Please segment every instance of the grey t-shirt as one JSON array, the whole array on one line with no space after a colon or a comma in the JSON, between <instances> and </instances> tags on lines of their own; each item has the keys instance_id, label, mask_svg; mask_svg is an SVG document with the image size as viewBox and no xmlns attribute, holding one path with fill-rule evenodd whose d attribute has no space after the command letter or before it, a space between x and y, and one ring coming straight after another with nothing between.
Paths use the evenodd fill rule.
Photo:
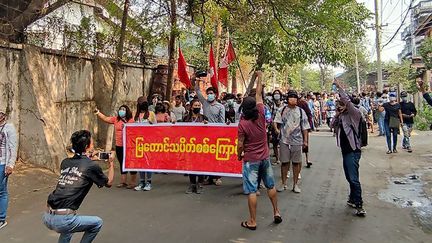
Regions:
<instances>
[{"instance_id":1,"label":"grey t-shirt","mask_svg":"<svg viewBox=\"0 0 432 243\"><path fill-rule=\"evenodd\" d=\"M276 123L281 124L281 141L285 144L294 146L299 145L303 145L303 136L302 131L310 129L310 125L308 121L308 118L304 110L298 107L290 108L288 106L280 108L276 114L274 121ZM300 127L300 122L303 124ZM302 122L300 120L302 116Z\"/></svg>"},{"instance_id":2,"label":"grey t-shirt","mask_svg":"<svg viewBox=\"0 0 432 243\"><path fill-rule=\"evenodd\" d=\"M199 99L202 104L203 108L204 114L208 119L209 124L210 123L225 123L225 106L218 102L211 103L206 100L199 89L197 87L196 90Z\"/></svg>"}]
</instances>

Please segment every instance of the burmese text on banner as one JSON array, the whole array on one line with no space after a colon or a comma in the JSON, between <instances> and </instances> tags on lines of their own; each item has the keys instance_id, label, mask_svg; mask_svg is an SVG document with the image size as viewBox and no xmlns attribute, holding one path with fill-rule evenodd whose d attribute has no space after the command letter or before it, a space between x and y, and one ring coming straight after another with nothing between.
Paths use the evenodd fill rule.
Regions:
<instances>
[{"instance_id":1,"label":"burmese text on banner","mask_svg":"<svg viewBox=\"0 0 432 243\"><path fill-rule=\"evenodd\" d=\"M183 123L181 124L127 124L124 129L123 133L124 145L124 157L123 166L125 171L144 171L178 173L241 177L242 167L242 162L237 160L237 125Z\"/></svg>"}]
</instances>

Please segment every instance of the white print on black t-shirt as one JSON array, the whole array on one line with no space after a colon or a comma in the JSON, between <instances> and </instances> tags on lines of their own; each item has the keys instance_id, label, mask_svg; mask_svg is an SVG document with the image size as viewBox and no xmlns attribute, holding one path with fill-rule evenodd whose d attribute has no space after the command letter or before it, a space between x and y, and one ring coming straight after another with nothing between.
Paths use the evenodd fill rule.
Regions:
<instances>
[{"instance_id":1,"label":"white print on black t-shirt","mask_svg":"<svg viewBox=\"0 0 432 243\"><path fill-rule=\"evenodd\" d=\"M61 185L65 186L66 184L71 185L73 185L75 181L78 181L82 175L82 171L81 173L78 169L78 167L71 167L73 168L68 167L68 168L61 170L61 175L59 179L59 185Z\"/></svg>"}]
</instances>

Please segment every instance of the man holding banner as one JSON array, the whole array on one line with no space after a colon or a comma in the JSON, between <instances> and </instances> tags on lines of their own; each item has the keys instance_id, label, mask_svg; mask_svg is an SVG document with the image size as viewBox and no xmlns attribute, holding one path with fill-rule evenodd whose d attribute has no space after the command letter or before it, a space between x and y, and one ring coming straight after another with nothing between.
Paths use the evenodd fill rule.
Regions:
<instances>
[{"instance_id":1,"label":"man holding banner","mask_svg":"<svg viewBox=\"0 0 432 243\"><path fill-rule=\"evenodd\" d=\"M242 114L238 128L238 159L243 161L243 188L245 193L248 194L248 202L250 217L249 221L242 221L241 226L250 230L256 230L257 224L256 219L257 195L259 180L263 180L265 186L268 190L268 195L272 203L273 209L274 223L277 224L283 222L277 206L277 194L274 185L273 171L271 166L267 141L266 124L263 100L262 73L257 71L258 82L257 84L256 99L250 96L245 98L241 106Z\"/></svg>"}]
</instances>

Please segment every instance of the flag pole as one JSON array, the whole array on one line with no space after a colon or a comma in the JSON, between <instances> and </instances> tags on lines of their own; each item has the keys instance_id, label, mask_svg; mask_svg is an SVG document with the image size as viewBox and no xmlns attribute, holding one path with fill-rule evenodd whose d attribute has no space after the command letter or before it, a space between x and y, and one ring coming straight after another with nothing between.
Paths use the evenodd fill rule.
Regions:
<instances>
[{"instance_id":1,"label":"flag pole","mask_svg":"<svg viewBox=\"0 0 432 243\"><path fill-rule=\"evenodd\" d=\"M238 67L241 74L242 79L245 89L247 89L247 87L243 73L239 62L237 54L235 53L235 49L233 44L232 43L231 41L235 55L236 62Z\"/></svg>"}]
</instances>

